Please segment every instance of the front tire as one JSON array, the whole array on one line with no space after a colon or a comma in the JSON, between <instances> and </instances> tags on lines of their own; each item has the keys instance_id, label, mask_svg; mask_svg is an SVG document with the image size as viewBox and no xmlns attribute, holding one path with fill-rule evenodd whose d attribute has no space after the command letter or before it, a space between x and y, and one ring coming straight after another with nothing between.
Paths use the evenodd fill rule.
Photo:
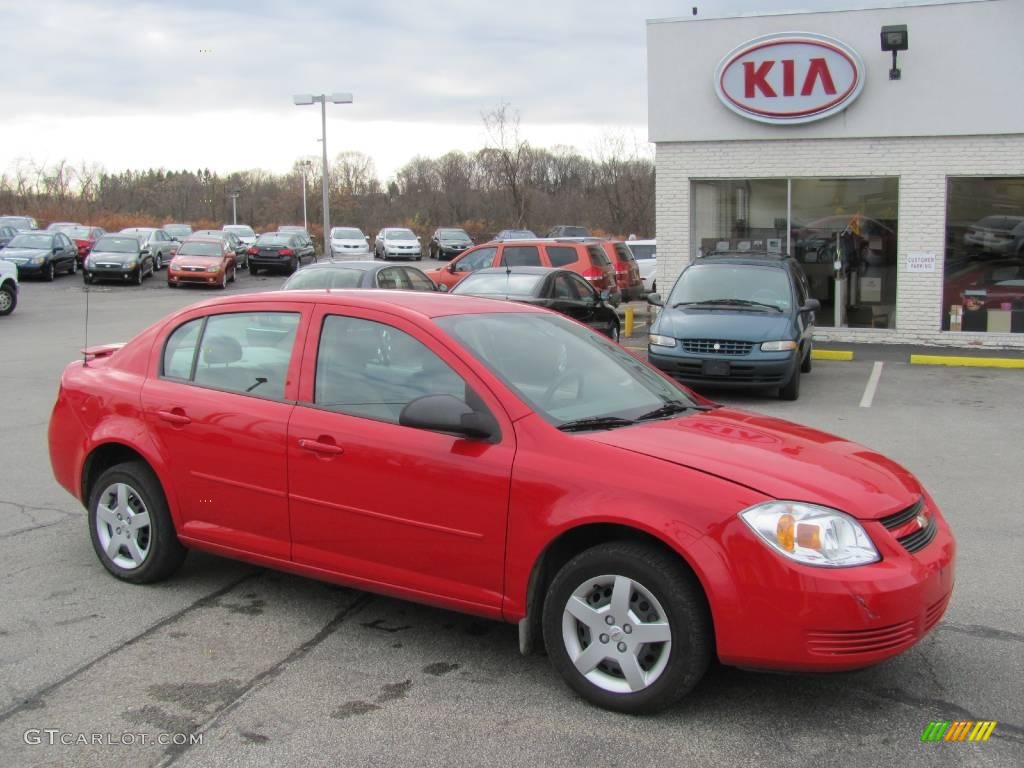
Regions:
<instances>
[{"instance_id":1,"label":"front tire","mask_svg":"<svg viewBox=\"0 0 1024 768\"><path fill-rule=\"evenodd\" d=\"M77 274L78 269L78 265L77 258L71 260L71 266L69 272L69 274L73 275Z\"/></svg>"},{"instance_id":2,"label":"front tire","mask_svg":"<svg viewBox=\"0 0 1024 768\"><path fill-rule=\"evenodd\" d=\"M55 269L54 264L51 260L46 266L43 272L43 279L47 282L53 282L55 278Z\"/></svg>"},{"instance_id":3,"label":"front tire","mask_svg":"<svg viewBox=\"0 0 1024 768\"><path fill-rule=\"evenodd\" d=\"M0 288L0 316L10 315L14 310L17 304L17 291L10 285L5 285Z\"/></svg>"},{"instance_id":4,"label":"front tire","mask_svg":"<svg viewBox=\"0 0 1024 768\"><path fill-rule=\"evenodd\" d=\"M160 271L163 267L163 260L162 253L158 252L155 259L154 271Z\"/></svg>"},{"instance_id":5,"label":"front tire","mask_svg":"<svg viewBox=\"0 0 1024 768\"><path fill-rule=\"evenodd\" d=\"M801 366L796 366L788 382L779 389L779 399L786 401L794 401L798 399L800 390Z\"/></svg>"},{"instance_id":6,"label":"front tire","mask_svg":"<svg viewBox=\"0 0 1024 768\"><path fill-rule=\"evenodd\" d=\"M691 690L703 676L712 658L712 629L707 603L698 581L677 558L650 544L614 541L583 551L561 568L549 587L543 609L543 635L552 664L570 687L588 701L603 708L631 714L651 713L668 707Z\"/></svg>"},{"instance_id":7,"label":"front tire","mask_svg":"<svg viewBox=\"0 0 1024 768\"><path fill-rule=\"evenodd\" d=\"M126 462L107 469L95 483L88 504L88 520L93 547L103 566L115 577L133 583L151 583L165 579L180 567L187 552L178 540L160 484L152 470L143 462Z\"/></svg>"},{"instance_id":8,"label":"front tire","mask_svg":"<svg viewBox=\"0 0 1024 768\"><path fill-rule=\"evenodd\" d=\"M808 347L806 358L802 361L800 369L802 373L810 373L812 369L812 357L813 347Z\"/></svg>"}]
</instances>

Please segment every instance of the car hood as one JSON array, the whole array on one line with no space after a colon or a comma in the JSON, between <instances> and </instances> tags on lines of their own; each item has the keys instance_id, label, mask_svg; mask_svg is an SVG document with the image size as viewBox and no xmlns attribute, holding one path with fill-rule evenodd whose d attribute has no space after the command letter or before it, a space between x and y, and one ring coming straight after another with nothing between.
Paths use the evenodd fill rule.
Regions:
<instances>
[{"instance_id":1,"label":"car hood","mask_svg":"<svg viewBox=\"0 0 1024 768\"><path fill-rule=\"evenodd\" d=\"M129 261L138 260L141 254L118 252L107 252L94 250L89 254L94 262L113 262L124 264Z\"/></svg>"},{"instance_id":2,"label":"car hood","mask_svg":"<svg viewBox=\"0 0 1024 768\"><path fill-rule=\"evenodd\" d=\"M923 492L914 475L889 458L845 439L790 422L733 409L720 409L629 427L584 434L588 439L715 475L778 499L810 502L838 509L861 519L877 519L912 506Z\"/></svg>"},{"instance_id":3,"label":"car hood","mask_svg":"<svg viewBox=\"0 0 1024 768\"><path fill-rule=\"evenodd\" d=\"M222 257L218 256L188 255L179 255L174 258L173 263L173 268L179 268L187 266L199 266L203 267L218 266L222 263Z\"/></svg>"},{"instance_id":4,"label":"car hood","mask_svg":"<svg viewBox=\"0 0 1024 768\"><path fill-rule=\"evenodd\" d=\"M702 309L692 310L667 309L663 311L651 332L676 338L715 339L758 342L793 338L792 321L788 314L781 314L769 311L745 311L726 308L711 310Z\"/></svg>"},{"instance_id":5,"label":"car hood","mask_svg":"<svg viewBox=\"0 0 1024 768\"><path fill-rule=\"evenodd\" d=\"M331 243L347 246L359 246L369 248L368 244L365 240L358 238L331 238Z\"/></svg>"},{"instance_id":6,"label":"car hood","mask_svg":"<svg viewBox=\"0 0 1024 768\"><path fill-rule=\"evenodd\" d=\"M386 247L411 246L418 246L419 242L415 240L407 240L387 239L382 241Z\"/></svg>"},{"instance_id":7,"label":"car hood","mask_svg":"<svg viewBox=\"0 0 1024 768\"><path fill-rule=\"evenodd\" d=\"M50 255L49 249L16 248L6 247L0 253L0 259L24 259L42 256Z\"/></svg>"}]
</instances>

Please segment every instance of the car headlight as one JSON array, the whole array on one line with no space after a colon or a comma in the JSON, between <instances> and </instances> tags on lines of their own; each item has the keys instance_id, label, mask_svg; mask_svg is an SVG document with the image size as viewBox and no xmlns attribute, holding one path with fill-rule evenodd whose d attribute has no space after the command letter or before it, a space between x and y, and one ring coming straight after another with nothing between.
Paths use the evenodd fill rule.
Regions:
<instances>
[{"instance_id":1,"label":"car headlight","mask_svg":"<svg viewBox=\"0 0 1024 768\"><path fill-rule=\"evenodd\" d=\"M655 346L667 347L671 348L676 346L677 340L672 337L654 334L649 334L648 340L650 345Z\"/></svg>"},{"instance_id":2,"label":"car headlight","mask_svg":"<svg viewBox=\"0 0 1024 768\"><path fill-rule=\"evenodd\" d=\"M220 265L212 265L207 268L207 272L214 273L220 271Z\"/></svg>"},{"instance_id":3,"label":"car headlight","mask_svg":"<svg viewBox=\"0 0 1024 768\"><path fill-rule=\"evenodd\" d=\"M790 340L780 340L778 341L770 341L761 343L760 347L762 351L770 352L774 352L795 350L798 346L797 342Z\"/></svg>"},{"instance_id":4,"label":"car headlight","mask_svg":"<svg viewBox=\"0 0 1024 768\"><path fill-rule=\"evenodd\" d=\"M791 560L809 565L832 567L848 567L878 562L881 558L871 539L861 525L849 515L829 508L807 503L784 501L771 501L745 510L738 515L762 541Z\"/></svg>"},{"instance_id":5,"label":"car headlight","mask_svg":"<svg viewBox=\"0 0 1024 768\"><path fill-rule=\"evenodd\" d=\"M133 259L125 262L125 268L131 270L129 269L134 269L137 265L137 260Z\"/></svg>"},{"instance_id":6,"label":"car headlight","mask_svg":"<svg viewBox=\"0 0 1024 768\"><path fill-rule=\"evenodd\" d=\"M46 256L35 256L31 258L31 263L35 265L42 265L45 261Z\"/></svg>"}]
</instances>

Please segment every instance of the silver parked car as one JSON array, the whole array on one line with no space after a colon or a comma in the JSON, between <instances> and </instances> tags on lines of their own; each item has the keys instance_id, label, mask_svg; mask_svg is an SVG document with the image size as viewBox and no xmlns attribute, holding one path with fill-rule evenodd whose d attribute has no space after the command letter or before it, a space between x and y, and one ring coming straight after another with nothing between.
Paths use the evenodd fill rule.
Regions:
<instances>
[{"instance_id":1,"label":"silver parked car","mask_svg":"<svg viewBox=\"0 0 1024 768\"><path fill-rule=\"evenodd\" d=\"M422 248L419 239L410 228L383 228L375 238L374 249L374 258L382 258L386 260L392 258L400 258L422 260Z\"/></svg>"},{"instance_id":2,"label":"silver parked car","mask_svg":"<svg viewBox=\"0 0 1024 768\"><path fill-rule=\"evenodd\" d=\"M161 228L134 227L122 229L120 234L133 234L138 237L142 246L143 253L148 253L152 255L156 270L161 270L165 263L169 263L177 251L178 243L168 233Z\"/></svg>"}]
</instances>

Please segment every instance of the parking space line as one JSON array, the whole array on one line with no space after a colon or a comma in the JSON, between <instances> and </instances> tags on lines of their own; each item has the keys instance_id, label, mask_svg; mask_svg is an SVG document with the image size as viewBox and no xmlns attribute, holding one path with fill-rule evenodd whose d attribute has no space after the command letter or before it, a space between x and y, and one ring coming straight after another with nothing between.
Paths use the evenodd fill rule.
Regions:
<instances>
[{"instance_id":1,"label":"parking space line","mask_svg":"<svg viewBox=\"0 0 1024 768\"><path fill-rule=\"evenodd\" d=\"M865 408L870 408L875 395L883 367L883 362L877 361L873 363L873 368L860 403L860 407Z\"/></svg>"}]
</instances>

